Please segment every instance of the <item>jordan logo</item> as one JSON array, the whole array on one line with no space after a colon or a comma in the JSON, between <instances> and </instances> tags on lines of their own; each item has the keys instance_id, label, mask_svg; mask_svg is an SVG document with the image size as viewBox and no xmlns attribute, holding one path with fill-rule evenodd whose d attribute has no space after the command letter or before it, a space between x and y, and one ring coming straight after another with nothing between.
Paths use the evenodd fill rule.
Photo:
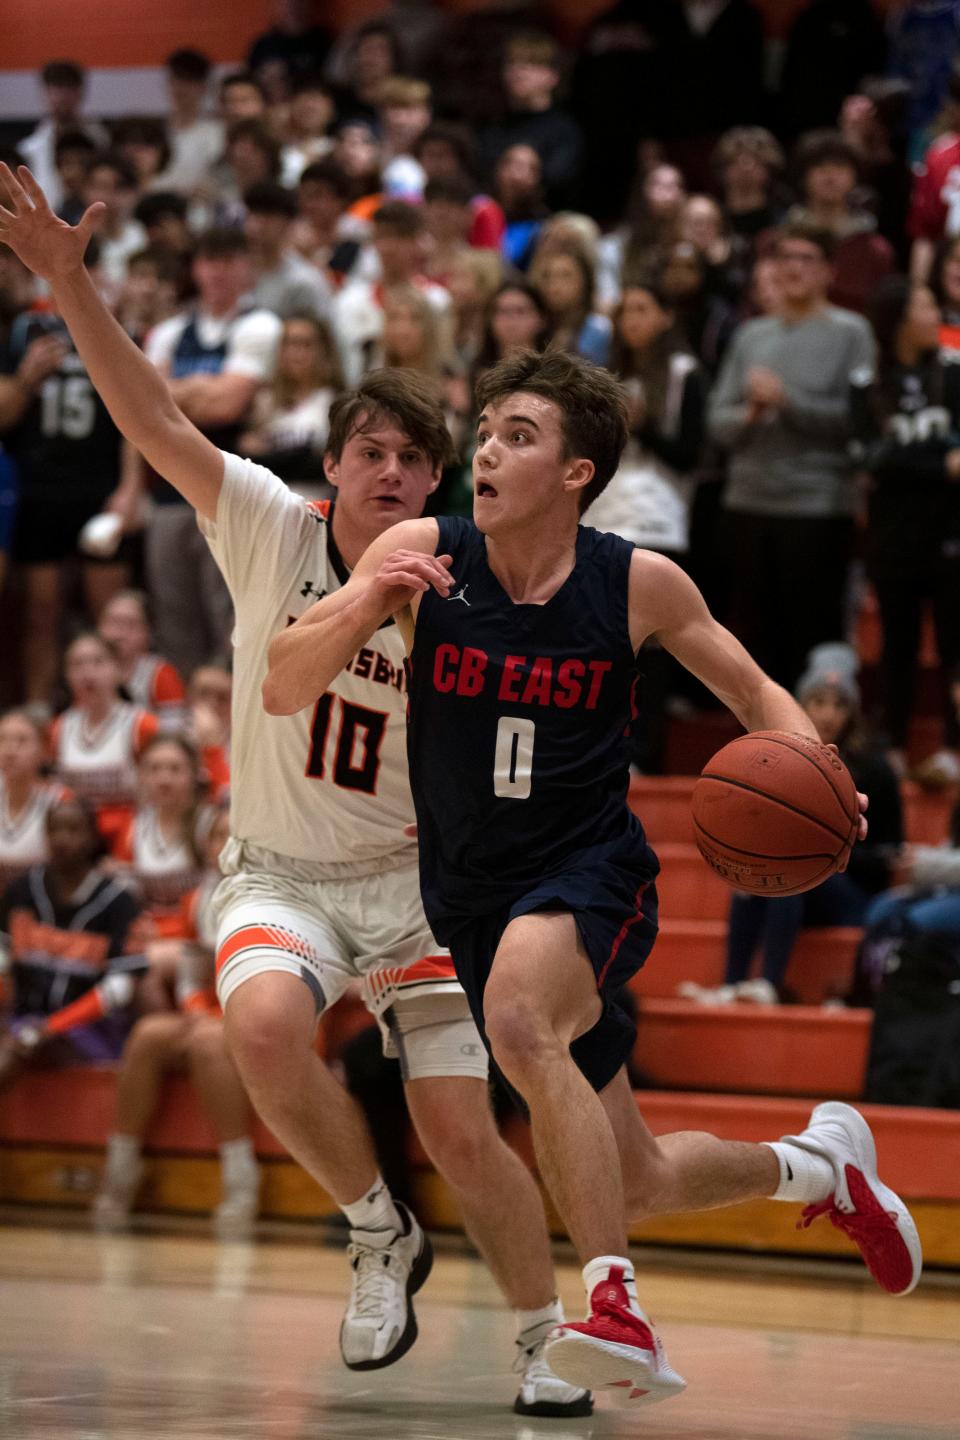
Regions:
<instances>
[{"instance_id":1,"label":"jordan logo","mask_svg":"<svg viewBox=\"0 0 960 1440\"><path fill-rule=\"evenodd\" d=\"M469 584L465 584L458 592L446 597L449 600L460 600L469 608L471 602L468 601L465 596L465 592Z\"/></svg>"}]
</instances>

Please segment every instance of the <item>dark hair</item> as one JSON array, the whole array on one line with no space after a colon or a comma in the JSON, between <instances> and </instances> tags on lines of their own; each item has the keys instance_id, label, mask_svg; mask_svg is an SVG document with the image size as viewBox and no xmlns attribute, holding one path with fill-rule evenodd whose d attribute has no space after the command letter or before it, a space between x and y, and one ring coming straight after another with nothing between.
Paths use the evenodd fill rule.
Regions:
<instances>
[{"instance_id":1,"label":"dark hair","mask_svg":"<svg viewBox=\"0 0 960 1440\"><path fill-rule=\"evenodd\" d=\"M131 162L123 155L114 151L100 151L91 157L87 171L88 177L94 170L106 168L112 170L120 187L125 189L138 190L138 178Z\"/></svg>"},{"instance_id":2,"label":"dark hair","mask_svg":"<svg viewBox=\"0 0 960 1440\"><path fill-rule=\"evenodd\" d=\"M44 65L41 71L41 80L44 86L80 89L84 86L86 73L83 67L74 61L66 60L55 60Z\"/></svg>"},{"instance_id":3,"label":"dark hair","mask_svg":"<svg viewBox=\"0 0 960 1440\"><path fill-rule=\"evenodd\" d=\"M351 194L351 180L334 161L323 159L314 162L304 168L299 178L298 185L309 182L325 185L340 199L346 202Z\"/></svg>"},{"instance_id":4,"label":"dark hair","mask_svg":"<svg viewBox=\"0 0 960 1440\"><path fill-rule=\"evenodd\" d=\"M395 234L407 238L414 238L422 234L425 228L425 221L421 210L402 200L388 200L373 213L372 220L374 226L389 230Z\"/></svg>"},{"instance_id":5,"label":"dark hair","mask_svg":"<svg viewBox=\"0 0 960 1440\"><path fill-rule=\"evenodd\" d=\"M185 196L171 191L152 191L141 197L134 210L134 217L143 225L147 227L164 217L169 215L185 222L188 212L188 202Z\"/></svg>"},{"instance_id":6,"label":"dark hair","mask_svg":"<svg viewBox=\"0 0 960 1440\"><path fill-rule=\"evenodd\" d=\"M624 340L620 325L626 293L632 290L640 290L650 295L662 311L672 319L676 313L675 303L664 291L658 272L652 272L647 279L640 275L624 279L619 300L612 315L614 329L609 368L622 381L634 377L642 382L648 416L654 424L661 424L665 413L670 382L672 357L676 354L691 354L690 350L674 323L655 337L639 358Z\"/></svg>"},{"instance_id":7,"label":"dark hair","mask_svg":"<svg viewBox=\"0 0 960 1440\"><path fill-rule=\"evenodd\" d=\"M424 147L431 143L439 143L448 146L455 156L462 172L470 178L474 175L476 167L472 135L466 127L452 122L437 121L431 124L419 135L411 148L415 159L420 159Z\"/></svg>"},{"instance_id":8,"label":"dark hair","mask_svg":"<svg viewBox=\"0 0 960 1440\"><path fill-rule=\"evenodd\" d=\"M356 433L366 433L380 423L393 422L417 445L423 449L436 470L451 462L453 447L445 420L440 392L430 377L409 369L379 368L369 372L357 388L340 394L330 407L327 452L338 462L348 440Z\"/></svg>"},{"instance_id":9,"label":"dark hair","mask_svg":"<svg viewBox=\"0 0 960 1440\"><path fill-rule=\"evenodd\" d=\"M944 235L938 243L930 271L929 283L939 306L943 309L947 305L957 303L948 301L944 281L944 272L946 264L960 244L960 235Z\"/></svg>"},{"instance_id":10,"label":"dark hair","mask_svg":"<svg viewBox=\"0 0 960 1440\"><path fill-rule=\"evenodd\" d=\"M580 273L582 289L582 296L578 306L578 312L585 319L594 307L596 282L596 266L584 246L573 244L562 244L550 249L545 255L535 259L538 278L534 281L542 287L542 278L543 272L553 259L560 258L567 258L575 264Z\"/></svg>"},{"instance_id":11,"label":"dark hair","mask_svg":"<svg viewBox=\"0 0 960 1440\"><path fill-rule=\"evenodd\" d=\"M429 180L423 189L423 200L428 203L435 201L444 202L462 207L468 207L471 203L474 192L473 187L465 177L458 176L445 179Z\"/></svg>"},{"instance_id":12,"label":"dark hair","mask_svg":"<svg viewBox=\"0 0 960 1440\"><path fill-rule=\"evenodd\" d=\"M474 373L478 375L498 363L501 358L493 331L493 317L497 304L504 294L515 292L522 294L538 312L541 324L533 349L539 354L545 348L549 334L550 317L540 292L524 278L504 280L497 288L487 304L483 337L474 367Z\"/></svg>"},{"instance_id":13,"label":"dark hair","mask_svg":"<svg viewBox=\"0 0 960 1440\"><path fill-rule=\"evenodd\" d=\"M163 745L173 745L179 750L189 764L193 786L193 800L184 815L181 827L181 838L198 866L202 865L203 859L197 837L199 813L207 782L200 753L194 743L182 733L168 730L156 733L144 745L137 758L138 770L149 754Z\"/></svg>"},{"instance_id":14,"label":"dark hair","mask_svg":"<svg viewBox=\"0 0 960 1440\"><path fill-rule=\"evenodd\" d=\"M585 458L592 462L596 471L588 485L581 490L579 509L582 515L615 475L629 435L626 401L622 387L607 370L562 350L552 348L541 354L527 350L500 361L479 378L475 392L478 411L514 392L533 393L555 404L560 409L565 458Z\"/></svg>"},{"instance_id":15,"label":"dark hair","mask_svg":"<svg viewBox=\"0 0 960 1440\"><path fill-rule=\"evenodd\" d=\"M297 215L297 201L293 192L274 182L262 182L247 188L243 197L245 207L250 214L281 215L292 220Z\"/></svg>"},{"instance_id":16,"label":"dark hair","mask_svg":"<svg viewBox=\"0 0 960 1440\"><path fill-rule=\"evenodd\" d=\"M158 172L164 170L170 161L171 153L166 124L161 118L147 116L128 116L120 119L113 128L113 144L119 148L125 145L147 145L159 151Z\"/></svg>"},{"instance_id":17,"label":"dark hair","mask_svg":"<svg viewBox=\"0 0 960 1440\"><path fill-rule=\"evenodd\" d=\"M194 258L220 259L249 253L249 243L242 230L219 226L202 232L197 241Z\"/></svg>"},{"instance_id":18,"label":"dark hair","mask_svg":"<svg viewBox=\"0 0 960 1440\"><path fill-rule=\"evenodd\" d=\"M227 150L238 140L246 139L259 149L267 161L271 179L276 180L280 174L281 164L281 145L262 120L250 118L235 121L228 129L226 140Z\"/></svg>"},{"instance_id":19,"label":"dark hair","mask_svg":"<svg viewBox=\"0 0 960 1440\"><path fill-rule=\"evenodd\" d=\"M59 161L63 154L69 152L81 152L89 156L97 153L99 147L89 134L80 129L72 129L63 132L55 141L54 150L55 161Z\"/></svg>"},{"instance_id":20,"label":"dark hair","mask_svg":"<svg viewBox=\"0 0 960 1440\"><path fill-rule=\"evenodd\" d=\"M901 275L891 275L881 280L873 293L870 310L870 317L877 343L879 366L882 371L896 362L896 344L898 333L905 319L915 285L908 277Z\"/></svg>"},{"instance_id":21,"label":"dark hair","mask_svg":"<svg viewBox=\"0 0 960 1440\"><path fill-rule=\"evenodd\" d=\"M808 132L800 137L794 150L793 163L798 180L803 181L810 169L822 164L835 163L847 166L853 171L855 178L860 176L861 162L857 151L838 130L820 129Z\"/></svg>"},{"instance_id":22,"label":"dark hair","mask_svg":"<svg viewBox=\"0 0 960 1440\"><path fill-rule=\"evenodd\" d=\"M93 864L105 858L110 851L106 841L98 826L96 811L93 805L82 795L71 791L63 794L52 803L47 811L45 819L45 830L49 832L52 820L57 813L67 807L72 807L80 812L87 827L91 843L89 857Z\"/></svg>"},{"instance_id":23,"label":"dark hair","mask_svg":"<svg viewBox=\"0 0 960 1440\"><path fill-rule=\"evenodd\" d=\"M785 160L784 153L778 141L770 131L760 126L747 125L733 127L722 134L712 153L711 162L716 172L721 178L729 165L741 154L746 153L765 166L772 178L784 168Z\"/></svg>"},{"instance_id":24,"label":"dark hair","mask_svg":"<svg viewBox=\"0 0 960 1440\"><path fill-rule=\"evenodd\" d=\"M149 244L127 257L127 274L139 265L150 265L156 272L159 279L177 285L182 277L181 258L168 247L161 244ZM126 595L135 594L140 595L144 592L124 591L119 593Z\"/></svg>"},{"instance_id":25,"label":"dark hair","mask_svg":"<svg viewBox=\"0 0 960 1440\"><path fill-rule=\"evenodd\" d=\"M781 243L786 240L799 240L813 245L820 249L824 260L832 261L836 248L835 236L828 230L804 218L788 219L788 220L775 232L775 246L774 253L776 254Z\"/></svg>"},{"instance_id":26,"label":"dark hair","mask_svg":"<svg viewBox=\"0 0 960 1440\"><path fill-rule=\"evenodd\" d=\"M292 81L291 94L295 96L306 93L321 93L331 100L335 98L331 87L318 70L311 70L297 75Z\"/></svg>"},{"instance_id":27,"label":"dark hair","mask_svg":"<svg viewBox=\"0 0 960 1440\"><path fill-rule=\"evenodd\" d=\"M393 69L394 73L403 73L403 52L398 37L392 28L381 20L373 19L358 28L349 47L349 55L353 55L365 39L375 36L379 36L387 40L391 50Z\"/></svg>"},{"instance_id":28,"label":"dark hair","mask_svg":"<svg viewBox=\"0 0 960 1440\"><path fill-rule=\"evenodd\" d=\"M188 48L182 48L170 53L165 62L165 67L173 77L197 83L206 83L212 66L208 57L201 52Z\"/></svg>"},{"instance_id":29,"label":"dark hair","mask_svg":"<svg viewBox=\"0 0 960 1440\"><path fill-rule=\"evenodd\" d=\"M219 86L219 92L221 96L230 88L241 84L251 86L257 90L266 103L266 93L260 82L253 73L248 70L236 70L221 78Z\"/></svg>"}]
</instances>

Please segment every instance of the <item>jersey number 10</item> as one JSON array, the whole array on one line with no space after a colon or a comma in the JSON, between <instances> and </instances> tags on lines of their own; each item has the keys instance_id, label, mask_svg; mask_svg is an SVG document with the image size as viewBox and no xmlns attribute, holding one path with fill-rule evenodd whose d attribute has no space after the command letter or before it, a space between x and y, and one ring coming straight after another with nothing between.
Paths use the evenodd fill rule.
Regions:
<instances>
[{"instance_id":1,"label":"jersey number 10","mask_svg":"<svg viewBox=\"0 0 960 1440\"><path fill-rule=\"evenodd\" d=\"M307 778L329 779L339 787L368 794L375 794L381 759L380 753L389 714L360 706L327 692L316 703L311 729L311 742L306 771ZM339 718L331 768L324 759L335 705Z\"/></svg>"}]
</instances>

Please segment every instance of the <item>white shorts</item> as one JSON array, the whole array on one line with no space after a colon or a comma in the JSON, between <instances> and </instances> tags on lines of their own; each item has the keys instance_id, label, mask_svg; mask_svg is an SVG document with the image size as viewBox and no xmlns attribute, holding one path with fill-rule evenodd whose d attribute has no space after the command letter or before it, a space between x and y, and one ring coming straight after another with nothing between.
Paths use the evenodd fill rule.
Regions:
<instances>
[{"instance_id":1,"label":"white shorts","mask_svg":"<svg viewBox=\"0 0 960 1440\"><path fill-rule=\"evenodd\" d=\"M407 868L346 880L304 880L264 873L236 873L223 879L211 902L217 923L217 994L224 1011L233 993L253 975L279 970L300 977L313 994L318 1016L335 1004L354 981L362 981L364 1002L377 1019L384 1038L384 1053L401 1059L405 1079L442 1075L487 1076L487 1056L448 952L437 945L422 910L417 868Z\"/></svg>"}]
</instances>

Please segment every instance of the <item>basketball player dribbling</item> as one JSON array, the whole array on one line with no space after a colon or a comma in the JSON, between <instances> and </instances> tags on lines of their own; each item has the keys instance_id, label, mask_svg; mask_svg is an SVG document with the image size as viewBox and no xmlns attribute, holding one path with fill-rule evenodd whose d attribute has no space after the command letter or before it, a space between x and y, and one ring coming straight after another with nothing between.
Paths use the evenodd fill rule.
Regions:
<instances>
[{"instance_id":1,"label":"basketball player dribbling","mask_svg":"<svg viewBox=\"0 0 960 1440\"><path fill-rule=\"evenodd\" d=\"M380 537L356 566L348 584L273 640L264 697L270 711L293 713L321 689L389 615L399 617L411 656L409 751L419 830L422 894L433 931L449 948L495 1062L530 1110L539 1167L581 1259L590 1309L586 1321L558 1325L545 1349L556 1374L628 1405L664 1401L684 1388L640 1305L627 1249L627 1221L657 1212L690 1211L766 1196L805 1204L804 1223L825 1213L856 1242L875 1279L892 1294L907 1293L918 1281L922 1255L906 1206L877 1178L874 1142L864 1119L848 1105L821 1104L803 1134L774 1143L742 1144L692 1132L653 1138L637 1111L624 1071L636 1032L619 1001L620 989L650 954L657 929L656 860L626 802L629 774L627 745L637 653L651 635L727 703L746 728L792 731L817 740L806 714L710 615L691 580L669 560L579 524L580 514L616 471L627 435L624 395L610 374L561 352L507 358L479 381L474 518L405 521Z\"/></svg>"},{"instance_id":2,"label":"basketball player dribbling","mask_svg":"<svg viewBox=\"0 0 960 1440\"><path fill-rule=\"evenodd\" d=\"M231 590L236 610L231 838L220 860L226 877L218 893L218 990L231 1049L255 1108L296 1159L333 1196L351 1224L352 1294L340 1332L341 1353L351 1369L374 1369L397 1361L417 1338L411 1298L430 1272L430 1246L416 1220L383 1185L360 1110L313 1051L317 1020L357 978L401 1062L409 1108L425 1148L454 1191L472 1236L518 1315L519 1413L563 1417L590 1414L593 1402L585 1389L559 1380L542 1359L546 1337L563 1317L556 1294L542 1202L531 1174L498 1135L489 1104L487 1055L447 952L437 946L422 912L405 748L407 698L402 637L389 616L313 699L310 713L277 720L264 713L260 697L269 640L326 593L336 594L369 544L398 519L420 515L450 447L440 404L426 381L408 373L379 371L332 406L328 470L339 491L336 503L308 505L265 469L214 448L175 407L164 381L108 314L80 262L96 220L95 208L74 229L55 219L29 172L0 168L1 238L51 284L88 372L121 431L192 505Z\"/></svg>"}]
</instances>

